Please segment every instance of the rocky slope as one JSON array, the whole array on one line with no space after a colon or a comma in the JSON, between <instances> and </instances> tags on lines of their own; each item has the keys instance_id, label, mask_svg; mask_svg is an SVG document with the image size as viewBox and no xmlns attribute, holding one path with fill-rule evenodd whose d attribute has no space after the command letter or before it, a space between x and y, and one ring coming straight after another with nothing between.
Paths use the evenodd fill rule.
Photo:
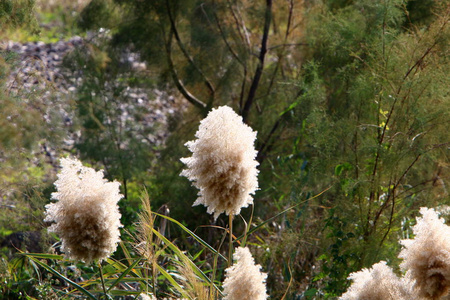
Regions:
<instances>
[{"instance_id":1,"label":"rocky slope","mask_svg":"<svg viewBox=\"0 0 450 300\"><path fill-rule=\"evenodd\" d=\"M82 137L76 125L76 100L78 96L78 91L83 82L83 70L72 71L62 66L65 56L76 51L84 50L90 45L80 37L74 37L66 41L61 41L51 44L46 44L42 42L21 43L9 41L0 45L0 49L16 55L16 59L11 70L7 84L8 92L23 97L28 97L28 101L37 101L44 104L43 119L50 124L58 124L65 128L67 135L63 141L67 151ZM119 123L122 129L134 132L141 137L142 142L152 146L163 144L167 134L167 128L169 120L186 107L186 103L161 90L138 87L126 87L116 100L117 96L112 90L119 83L110 81L104 88L105 93L101 96L114 112L115 118L120 119ZM129 51L125 51L121 54L120 63L127 64L133 72L146 72L146 64L141 62L138 55ZM55 149L59 148L44 143L46 154L55 165L59 154ZM120 145L125 148L128 145Z\"/></svg>"}]
</instances>

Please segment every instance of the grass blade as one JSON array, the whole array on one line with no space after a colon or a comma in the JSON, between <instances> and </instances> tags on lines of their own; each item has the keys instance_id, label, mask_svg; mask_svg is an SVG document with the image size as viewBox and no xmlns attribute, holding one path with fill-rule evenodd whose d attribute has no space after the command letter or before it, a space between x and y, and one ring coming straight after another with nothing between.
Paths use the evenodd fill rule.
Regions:
<instances>
[{"instance_id":1,"label":"grass blade","mask_svg":"<svg viewBox=\"0 0 450 300\"><path fill-rule=\"evenodd\" d=\"M173 277L173 276L169 274L166 270L159 265L157 264L156 266L163 276L171 283L173 287L175 287L178 291L183 297L184 298L189 298L185 291L183 289Z\"/></svg>"},{"instance_id":2,"label":"grass blade","mask_svg":"<svg viewBox=\"0 0 450 300\"><path fill-rule=\"evenodd\" d=\"M202 245L208 249L213 253L220 256L220 257L226 261L229 261L224 256L217 252L214 248L204 241L198 236L193 232L183 225L178 221L165 215L160 214L153 212L152 211L153 214L166 219L179 226L179 227L190 235Z\"/></svg>"},{"instance_id":3,"label":"grass blade","mask_svg":"<svg viewBox=\"0 0 450 300\"><path fill-rule=\"evenodd\" d=\"M46 264L47 263L42 262L38 259L28 254L23 254L27 257L57 277L71 285L89 298L95 300L97 298L88 291L81 286L66 277Z\"/></svg>"},{"instance_id":4,"label":"grass blade","mask_svg":"<svg viewBox=\"0 0 450 300\"><path fill-rule=\"evenodd\" d=\"M131 271L141 260L141 258L139 258L124 271L116 280L108 289L107 292L108 292L115 286Z\"/></svg>"},{"instance_id":5,"label":"grass blade","mask_svg":"<svg viewBox=\"0 0 450 300\"><path fill-rule=\"evenodd\" d=\"M65 258L61 255L50 254L38 253L24 253L22 252L23 255L28 256L32 256L36 258L45 259L62 260Z\"/></svg>"},{"instance_id":6,"label":"grass blade","mask_svg":"<svg viewBox=\"0 0 450 300\"><path fill-rule=\"evenodd\" d=\"M201 279L205 281L214 287L221 295L222 296L224 296L222 292L214 283L212 283L210 279L199 269L197 265L190 260L181 250L164 236L157 231L156 229L152 228L154 234L158 236L175 254L186 261L188 261L193 269ZM217 251L214 252L217 253Z\"/></svg>"}]
</instances>

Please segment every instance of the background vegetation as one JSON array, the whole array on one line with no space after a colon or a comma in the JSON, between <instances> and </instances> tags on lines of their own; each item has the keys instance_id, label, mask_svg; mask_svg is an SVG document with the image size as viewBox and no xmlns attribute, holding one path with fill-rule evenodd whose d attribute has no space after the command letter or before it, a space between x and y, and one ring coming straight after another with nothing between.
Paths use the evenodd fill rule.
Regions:
<instances>
[{"instance_id":1,"label":"background vegetation","mask_svg":"<svg viewBox=\"0 0 450 300\"><path fill-rule=\"evenodd\" d=\"M69 153L94 166L104 169L108 178L121 181L125 198L121 202L122 222L130 233L135 233L142 191L146 190L154 210L168 215L193 230L216 250L221 246L222 231L202 225L227 226L226 217L220 217L215 223L203 207L190 208L198 192L179 174L183 166L178 159L189 154L183 143L192 139L200 121L213 106L226 105L233 107L258 134L257 147L260 166L259 191L255 197L253 226L264 224L249 236L249 244L257 261L269 275L267 285L271 299L327 299L341 295L348 286L347 275L384 259L394 266L398 263L399 239L407 237L419 207L446 207L449 203L449 75L449 1L360 0L287 1L105 0L80 1L76 5L63 2L0 1L0 38L27 41L39 40L54 42L78 34L86 38L86 48L70 54L65 66L74 72L83 70L83 80L71 104L75 118L72 129L42 121L41 109L51 109L51 104L42 101L39 93L9 93L8 75L19 59L12 52L0 51L0 191L2 210L0 214L0 235L3 239L11 233L40 232L44 253L53 237L46 237L42 213L49 200L56 169L39 149L49 142L62 156L68 153L61 145L67 131L80 130L81 136ZM164 145L150 145L141 138L156 128L139 128L139 111L133 111L134 124L120 122L119 107L129 101L122 92L129 86L164 90L186 101L186 106L170 122L168 139ZM44 271L38 263L23 256L13 257L5 246L0 289L5 296L45 298L68 289L55 275ZM200 266L212 269L213 258L181 228L162 219L154 226L167 228L164 235L197 260ZM81 272L84 279L97 278L98 269L67 262L56 263L47 257L47 263L64 272ZM143 73L120 63L121 55L127 51L138 53L147 66ZM116 254L117 262L133 256L133 249L125 244ZM161 279L159 295L180 294ZM168 262L178 258L173 249L165 249ZM132 263L128 261L115 269L111 273L126 270ZM226 265L218 259L218 278ZM252 208L242 214L248 221ZM236 224L238 233L243 231L242 225ZM270 218L293 206L275 219ZM124 233L124 241L134 241Z\"/></svg>"}]
</instances>

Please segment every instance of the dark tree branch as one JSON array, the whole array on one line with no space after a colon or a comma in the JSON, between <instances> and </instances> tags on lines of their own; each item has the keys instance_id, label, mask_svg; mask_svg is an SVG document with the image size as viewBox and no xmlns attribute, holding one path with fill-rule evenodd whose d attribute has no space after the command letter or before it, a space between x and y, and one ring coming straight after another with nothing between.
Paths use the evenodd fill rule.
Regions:
<instances>
[{"instance_id":1,"label":"dark tree branch","mask_svg":"<svg viewBox=\"0 0 450 300\"><path fill-rule=\"evenodd\" d=\"M275 48L282 47L282 49L278 57L277 63L272 75L269 85L267 89L266 95L267 97L270 93L273 87L277 73L280 68L284 57L284 53L287 46L292 45L296 45L294 44L287 44L288 37L290 32L290 29L292 21L294 5L293 0L290 0L288 19L288 21L285 32L284 38L284 42L282 45L278 45L267 49L269 50L268 51Z\"/></svg>"},{"instance_id":2,"label":"dark tree branch","mask_svg":"<svg viewBox=\"0 0 450 300\"><path fill-rule=\"evenodd\" d=\"M387 207L387 204L390 199L388 198L392 198L392 205L390 215L388 228L385 233L380 243L381 246L389 233L390 232L393 220L395 204L395 194L398 187L402 181L404 179L411 169L419 159L421 156L421 154L419 154L403 173L397 181L395 185L392 189L389 196L388 197L381 207L376 216L374 220L375 225L381 215L382 211Z\"/></svg>"},{"instance_id":3,"label":"dark tree branch","mask_svg":"<svg viewBox=\"0 0 450 300\"><path fill-rule=\"evenodd\" d=\"M187 90L179 78L174 65L171 55L171 44L173 31L171 30L170 34L167 41L165 43L166 54L167 58L167 62L169 66L169 70L171 74L173 80L178 90L185 98L187 100L195 106L203 110L208 106L205 103L198 99Z\"/></svg>"},{"instance_id":4,"label":"dark tree branch","mask_svg":"<svg viewBox=\"0 0 450 300\"><path fill-rule=\"evenodd\" d=\"M266 7L264 29L261 43L261 47L259 57L259 62L255 72L251 86L241 114L243 118L243 122L247 123L248 119L248 115L251 107L255 99L256 91L258 87L262 74L264 65L265 56L267 52L267 44L270 27L271 22L272 18L272 0L266 0Z\"/></svg>"},{"instance_id":5,"label":"dark tree branch","mask_svg":"<svg viewBox=\"0 0 450 300\"><path fill-rule=\"evenodd\" d=\"M177 44L185 57L198 73L201 75L206 86L210 92L210 97L214 99L215 91L215 89L212 83L208 80L206 76L203 72L194 61L183 44L180 37L170 8L169 2L170 1L166 0L166 6L170 23L171 25L171 30L174 35L175 39L177 42Z\"/></svg>"}]
</instances>

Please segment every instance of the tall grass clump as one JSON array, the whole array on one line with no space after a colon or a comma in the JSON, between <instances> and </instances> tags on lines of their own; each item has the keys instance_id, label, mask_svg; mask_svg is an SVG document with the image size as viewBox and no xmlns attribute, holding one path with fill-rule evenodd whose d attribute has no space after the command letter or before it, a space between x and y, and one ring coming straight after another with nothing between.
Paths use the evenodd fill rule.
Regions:
<instances>
[{"instance_id":1,"label":"tall grass clump","mask_svg":"<svg viewBox=\"0 0 450 300\"><path fill-rule=\"evenodd\" d=\"M61 159L62 168L55 183L56 190L51 197L58 202L46 205L45 221L50 224L49 231L56 233L62 241L61 249L69 261L98 262L98 274L79 285L57 270L57 266L52 266L38 259L49 258L63 262L63 257L58 255L23 254L28 258L91 299L96 299L95 288L88 292L87 287L101 285L100 298L115 295L134 295L144 299L195 299L199 300L222 299L235 300L268 299L265 282L267 276L255 262L248 248L238 247L234 256L236 264L232 266L233 244L239 242L244 247L249 227L245 225L245 231L239 239L232 234L233 216L239 215L241 208L253 203L252 196L258 187L256 153L253 144L257 134L229 107L221 107L212 110L200 124L196 140L186 144L193 153L192 157L181 159L188 167L181 173L190 179L200 189L199 197L193 205L204 204L216 219L223 212L230 216L229 228L224 228L222 243L228 233L229 239L228 259L179 222L166 215L152 211L148 194L142 195L142 210L134 230L126 232L132 237L130 243L120 242L120 214L117 203L123 197L119 192L120 183L103 179L103 172L86 167L77 159L65 158ZM182 251L183 247L168 239L166 230L169 222L176 225L205 248L195 255ZM204 263L195 262L205 249L211 254ZM120 243L122 261L110 257ZM220 289L221 275L224 263L228 265L224 282ZM134 282L136 287L129 286L128 282Z\"/></svg>"}]
</instances>

